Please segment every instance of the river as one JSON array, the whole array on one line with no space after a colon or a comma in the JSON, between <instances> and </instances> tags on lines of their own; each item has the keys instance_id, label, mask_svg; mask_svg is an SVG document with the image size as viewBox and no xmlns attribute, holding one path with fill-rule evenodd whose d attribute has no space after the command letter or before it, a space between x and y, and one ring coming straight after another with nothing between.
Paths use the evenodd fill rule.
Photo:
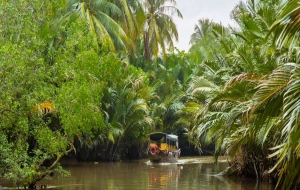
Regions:
<instances>
[{"instance_id":1,"label":"river","mask_svg":"<svg viewBox=\"0 0 300 190\"><path fill-rule=\"evenodd\" d=\"M177 164L168 164L164 163L160 164L153 164L146 160L123 161L117 162L110 162L88 163L69 161L63 163L63 167L71 172L71 176L62 179L49 181L45 180L41 181L40 184L47 184L49 189L58 190L144 190L155 190L159 189L182 190L252 190L274 190L274 186L268 183L259 183L254 179L249 179L233 177L223 177L216 174L224 170L228 165L225 158L221 158L216 166L213 162L213 157L208 157L200 156L198 157L182 157Z\"/></svg>"}]
</instances>

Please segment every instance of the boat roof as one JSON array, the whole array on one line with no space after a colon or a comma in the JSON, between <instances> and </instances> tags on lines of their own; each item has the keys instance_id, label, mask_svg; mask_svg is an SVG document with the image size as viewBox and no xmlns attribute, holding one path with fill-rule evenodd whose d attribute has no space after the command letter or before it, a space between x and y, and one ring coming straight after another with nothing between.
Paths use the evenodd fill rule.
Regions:
<instances>
[{"instance_id":1,"label":"boat roof","mask_svg":"<svg viewBox=\"0 0 300 190\"><path fill-rule=\"evenodd\" d=\"M177 140L178 138L178 136L177 135L162 133L164 132L155 132L157 133L153 133L149 135L150 140L156 141L160 140L164 137L168 138L166 139Z\"/></svg>"}]
</instances>

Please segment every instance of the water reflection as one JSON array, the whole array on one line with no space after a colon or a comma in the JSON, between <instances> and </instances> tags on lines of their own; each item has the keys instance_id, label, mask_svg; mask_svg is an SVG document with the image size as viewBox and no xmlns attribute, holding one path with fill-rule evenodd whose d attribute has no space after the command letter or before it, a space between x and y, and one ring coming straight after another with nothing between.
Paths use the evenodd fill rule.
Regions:
<instances>
[{"instance_id":1,"label":"water reflection","mask_svg":"<svg viewBox=\"0 0 300 190\"><path fill-rule=\"evenodd\" d=\"M149 179L148 184L149 182L149 188L147 189L173 189L178 187L178 184L182 167L182 166L175 164L168 164L170 165L164 164L154 164L152 165L150 164L151 167L148 167L148 173Z\"/></svg>"},{"instance_id":2,"label":"water reflection","mask_svg":"<svg viewBox=\"0 0 300 190\"><path fill-rule=\"evenodd\" d=\"M178 164L152 164L146 160L132 161L127 161L108 163L88 163L68 162L64 163L64 168L71 171L71 176L64 179L52 181L43 180L40 184L49 184L51 189L56 190L94 190L98 189L109 190L144 190L160 189L183 190L201 189L208 190L246 190L250 189L259 190L273 190L274 188L271 184L265 183L258 183L254 180L237 178L229 178L216 175L227 167L227 162L220 162L216 165L213 164L213 157L194 157L192 158L181 158Z\"/></svg>"}]
</instances>

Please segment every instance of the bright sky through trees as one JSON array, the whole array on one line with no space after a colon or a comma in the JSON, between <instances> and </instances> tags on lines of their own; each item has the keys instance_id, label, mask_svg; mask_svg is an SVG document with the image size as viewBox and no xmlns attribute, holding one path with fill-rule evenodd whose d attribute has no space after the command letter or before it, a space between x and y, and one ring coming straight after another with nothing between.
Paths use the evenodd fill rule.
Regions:
<instances>
[{"instance_id":1,"label":"bright sky through trees","mask_svg":"<svg viewBox=\"0 0 300 190\"><path fill-rule=\"evenodd\" d=\"M233 22L230 18L230 13L233 9L241 0L176 0L177 7L181 12L184 18L182 19L175 17L174 18L177 28L179 35L179 42L174 45L180 49L180 50L184 50L188 51L189 47L190 36L194 31L194 27L198 20L204 18L212 19L214 22L221 23L226 26L229 24L233 26Z\"/></svg>"}]
</instances>

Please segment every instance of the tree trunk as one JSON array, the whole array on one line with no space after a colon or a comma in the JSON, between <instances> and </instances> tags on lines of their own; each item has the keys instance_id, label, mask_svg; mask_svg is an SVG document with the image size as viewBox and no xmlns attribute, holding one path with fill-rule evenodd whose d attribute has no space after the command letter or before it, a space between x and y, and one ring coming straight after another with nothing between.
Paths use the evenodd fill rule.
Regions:
<instances>
[{"instance_id":1,"label":"tree trunk","mask_svg":"<svg viewBox=\"0 0 300 190\"><path fill-rule=\"evenodd\" d=\"M112 160L114 160L115 155L118 149L119 144L121 140L122 136L119 136L118 139L117 143L115 147L114 151L112 155Z\"/></svg>"},{"instance_id":2,"label":"tree trunk","mask_svg":"<svg viewBox=\"0 0 300 190\"><path fill-rule=\"evenodd\" d=\"M147 30L144 35L144 48L145 58L149 61L151 61L151 57L149 49L149 34Z\"/></svg>"}]
</instances>

